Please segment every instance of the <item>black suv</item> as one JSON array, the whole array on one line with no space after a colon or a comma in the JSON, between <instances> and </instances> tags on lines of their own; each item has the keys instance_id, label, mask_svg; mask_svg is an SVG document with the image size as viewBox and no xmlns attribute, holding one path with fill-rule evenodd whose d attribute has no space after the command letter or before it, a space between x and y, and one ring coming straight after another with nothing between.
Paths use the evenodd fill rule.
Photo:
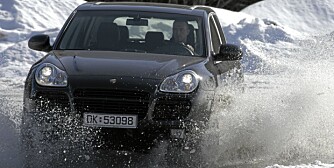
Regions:
<instances>
[{"instance_id":1,"label":"black suv","mask_svg":"<svg viewBox=\"0 0 334 168\"><path fill-rule=\"evenodd\" d=\"M76 8L64 25L54 43L50 45L49 35L36 35L30 38L28 45L31 49L47 52L47 55L32 66L25 83L23 116L22 121L22 136L23 148L26 152L27 160L33 160L47 155L46 151L58 141L68 140L77 142L83 139L102 142L110 148L120 150L134 150L142 148L147 149L159 138L168 138L172 141L185 143L202 133L210 117L217 88L225 86L224 80L235 80L234 84L243 81L241 65L242 52L239 47L226 43L225 37L216 14L211 8L203 6L187 6L152 3L114 3L86 3ZM40 148L48 142L52 142L50 146L43 149Z\"/></svg>"}]
</instances>

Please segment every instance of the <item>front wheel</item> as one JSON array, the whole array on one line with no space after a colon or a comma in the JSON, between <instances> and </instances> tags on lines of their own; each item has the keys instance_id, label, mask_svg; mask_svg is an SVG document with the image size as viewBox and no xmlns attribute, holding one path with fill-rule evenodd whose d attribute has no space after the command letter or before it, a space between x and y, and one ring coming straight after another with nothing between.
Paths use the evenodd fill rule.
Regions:
<instances>
[{"instance_id":1,"label":"front wheel","mask_svg":"<svg viewBox=\"0 0 334 168\"><path fill-rule=\"evenodd\" d=\"M201 147L198 145L190 144L184 141L174 140L170 140L169 144L167 146L166 161L168 166L171 167L205 167L205 162L203 161Z\"/></svg>"},{"instance_id":2,"label":"front wheel","mask_svg":"<svg viewBox=\"0 0 334 168\"><path fill-rule=\"evenodd\" d=\"M30 168L44 166L50 167L52 161L50 156L52 152L48 151L53 147L51 142L50 144L46 139L47 135L43 134L42 127L38 126L38 124L33 119L33 117L25 115L24 115L22 120L21 131L21 149L24 156L24 167L26 168Z\"/></svg>"},{"instance_id":3,"label":"front wheel","mask_svg":"<svg viewBox=\"0 0 334 168\"><path fill-rule=\"evenodd\" d=\"M169 167L205 167L206 164L202 156L203 153L202 148L202 142L204 133L203 131L205 130L198 130L195 132L187 132L184 139L171 139L168 141L165 158L166 162Z\"/></svg>"},{"instance_id":4,"label":"front wheel","mask_svg":"<svg viewBox=\"0 0 334 168\"><path fill-rule=\"evenodd\" d=\"M59 117L53 118L47 116L57 116L55 113L50 112L46 113L23 113L21 128L21 149L24 156L24 168L47 167L67 167L71 165L79 164L86 161L84 157L85 153L89 151L97 131L92 129L80 126L80 122L75 119L76 117L67 116L64 118Z\"/></svg>"}]
</instances>

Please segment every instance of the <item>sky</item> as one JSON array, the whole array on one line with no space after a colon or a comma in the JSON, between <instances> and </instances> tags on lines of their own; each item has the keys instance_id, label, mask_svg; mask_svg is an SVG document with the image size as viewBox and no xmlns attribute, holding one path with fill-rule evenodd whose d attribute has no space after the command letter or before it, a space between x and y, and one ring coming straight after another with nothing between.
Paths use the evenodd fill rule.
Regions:
<instances>
[{"instance_id":1,"label":"sky","mask_svg":"<svg viewBox=\"0 0 334 168\"><path fill-rule=\"evenodd\" d=\"M218 144L229 144L212 147L208 147L209 161L213 162L218 165L227 165L246 160L252 163L262 159L267 161L266 168L325 168L334 167L333 161L334 151L333 113L334 89L332 84L334 79L333 43L334 35L334 0L264 0L248 7L240 12L235 12L221 9L213 8L217 13L227 39L228 43L240 45L244 53L243 66L245 77L246 93L238 97L230 111L221 110L216 112L214 119L220 119L221 128L217 130L211 128L208 133L218 137ZM17 133L19 132L20 118L24 81L32 64L41 58L46 53L33 51L28 48L27 43L30 37L36 34L47 34L54 40L66 19L77 5L86 2L82 0L68 0L64 1L48 0L6 0L0 2L0 132L4 135L0 139L0 162L13 168L19 164ZM237 155L230 151L248 149L239 160L230 157Z\"/></svg>"}]
</instances>

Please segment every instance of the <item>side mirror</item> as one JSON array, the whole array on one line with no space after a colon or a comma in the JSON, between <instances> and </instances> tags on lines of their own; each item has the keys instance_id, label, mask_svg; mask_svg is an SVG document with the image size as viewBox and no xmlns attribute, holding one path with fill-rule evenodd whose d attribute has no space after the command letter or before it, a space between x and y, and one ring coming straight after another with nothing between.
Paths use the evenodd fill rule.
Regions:
<instances>
[{"instance_id":1,"label":"side mirror","mask_svg":"<svg viewBox=\"0 0 334 168\"><path fill-rule=\"evenodd\" d=\"M28 46L29 48L34 50L47 52L51 51L50 38L48 35L43 35L44 34L40 35L36 35L31 37L28 42Z\"/></svg>"},{"instance_id":2,"label":"side mirror","mask_svg":"<svg viewBox=\"0 0 334 168\"><path fill-rule=\"evenodd\" d=\"M239 46L238 46L231 44L224 44L220 46L220 49L218 54L214 56L215 61L230 61L241 60L242 58L243 53Z\"/></svg>"}]
</instances>

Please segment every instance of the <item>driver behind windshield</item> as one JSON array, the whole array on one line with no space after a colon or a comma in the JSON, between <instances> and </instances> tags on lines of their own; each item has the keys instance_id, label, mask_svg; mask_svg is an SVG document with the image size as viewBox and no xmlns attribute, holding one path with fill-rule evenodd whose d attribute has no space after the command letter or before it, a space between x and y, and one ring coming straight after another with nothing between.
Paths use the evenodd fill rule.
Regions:
<instances>
[{"instance_id":1,"label":"driver behind windshield","mask_svg":"<svg viewBox=\"0 0 334 168\"><path fill-rule=\"evenodd\" d=\"M190 32L189 27L187 21L183 20L175 20L173 24L173 34L171 39L170 40L170 41L181 44L188 47L190 50L194 51L193 45L192 47L187 41L187 38Z\"/></svg>"}]
</instances>

